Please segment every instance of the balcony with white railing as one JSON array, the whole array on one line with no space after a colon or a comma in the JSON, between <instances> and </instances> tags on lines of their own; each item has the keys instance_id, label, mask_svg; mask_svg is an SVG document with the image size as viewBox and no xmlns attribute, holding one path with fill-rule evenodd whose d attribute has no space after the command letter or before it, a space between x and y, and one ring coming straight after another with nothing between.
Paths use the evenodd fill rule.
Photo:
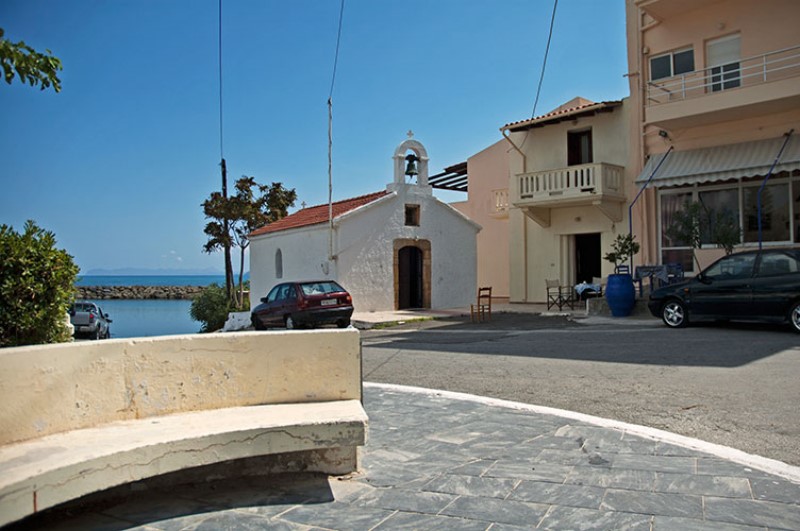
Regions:
<instances>
[{"instance_id":1,"label":"balcony with white railing","mask_svg":"<svg viewBox=\"0 0 800 531\"><path fill-rule=\"evenodd\" d=\"M506 187L505 189L496 189L492 191L493 199L492 209L490 213L491 216L500 219L507 218L509 209L509 191Z\"/></svg>"},{"instance_id":2,"label":"balcony with white railing","mask_svg":"<svg viewBox=\"0 0 800 531\"><path fill-rule=\"evenodd\" d=\"M550 210L556 208L582 206L598 208L613 221L622 221L622 205L625 201L624 184L624 167L603 163L594 163L516 175L513 181L514 187L511 193L510 201L515 207L520 208L530 217L543 226L549 226Z\"/></svg>"},{"instance_id":3,"label":"balcony with white railing","mask_svg":"<svg viewBox=\"0 0 800 531\"><path fill-rule=\"evenodd\" d=\"M721 121L767 112L778 112L796 108L800 100L800 45L742 59L737 62L721 66L707 68L648 83L645 102L646 122L666 126L690 126L700 122L698 117L702 115L702 122Z\"/></svg>"}]
</instances>

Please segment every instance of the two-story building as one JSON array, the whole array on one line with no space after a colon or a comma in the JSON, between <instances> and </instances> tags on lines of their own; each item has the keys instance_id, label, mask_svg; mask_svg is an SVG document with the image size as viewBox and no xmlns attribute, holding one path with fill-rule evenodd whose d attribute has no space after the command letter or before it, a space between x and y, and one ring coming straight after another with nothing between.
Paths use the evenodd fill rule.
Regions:
<instances>
[{"instance_id":1,"label":"two-story building","mask_svg":"<svg viewBox=\"0 0 800 531\"><path fill-rule=\"evenodd\" d=\"M691 248L683 242L670 239L666 233L675 213L689 201L700 203L711 218L718 213L736 221L741 229L742 247L800 244L800 29L800 2L789 0L626 0L628 55L630 90L630 170L636 174L636 187L646 189L632 211L633 230L642 245L638 263L681 262L687 271L695 270ZM721 253L705 234L706 248L698 253L702 266Z\"/></svg>"},{"instance_id":2,"label":"two-story building","mask_svg":"<svg viewBox=\"0 0 800 531\"><path fill-rule=\"evenodd\" d=\"M596 103L582 98L575 98L546 115L504 125L501 130L511 148L509 155L509 289L511 302L541 302L546 300L546 279L557 279L565 286L611 274L613 266L602 258L617 234L628 230L625 165L628 161L628 122L626 101L613 101Z\"/></svg>"}]
</instances>

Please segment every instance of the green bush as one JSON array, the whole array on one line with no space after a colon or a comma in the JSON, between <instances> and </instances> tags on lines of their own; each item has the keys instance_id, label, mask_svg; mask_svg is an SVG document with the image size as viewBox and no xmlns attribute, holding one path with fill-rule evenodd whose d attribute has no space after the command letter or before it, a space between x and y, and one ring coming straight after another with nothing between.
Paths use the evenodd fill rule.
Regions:
<instances>
[{"instance_id":1,"label":"green bush","mask_svg":"<svg viewBox=\"0 0 800 531\"><path fill-rule=\"evenodd\" d=\"M30 219L25 225L24 234L16 233L11 226L0 225L0 347L62 342L70 339L69 331L65 325L68 307L74 296L74 285L79 269L68 252L55 248L56 241L53 233L40 228Z\"/></svg>"},{"instance_id":2,"label":"green bush","mask_svg":"<svg viewBox=\"0 0 800 531\"><path fill-rule=\"evenodd\" d=\"M215 283L206 287L200 295L191 302L190 314L193 319L202 323L201 333L214 332L223 328L229 312L232 311L230 301L227 296L225 288Z\"/></svg>"}]
</instances>

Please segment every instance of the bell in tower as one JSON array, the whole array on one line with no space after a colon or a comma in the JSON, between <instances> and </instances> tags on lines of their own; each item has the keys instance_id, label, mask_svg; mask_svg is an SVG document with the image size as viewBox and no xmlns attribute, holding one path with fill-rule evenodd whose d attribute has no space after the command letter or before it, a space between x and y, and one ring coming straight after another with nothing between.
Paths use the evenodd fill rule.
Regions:
<instances>
[{"instance_id":1,"label":"bell in tower","mask_svg":"<svg viewBox=\"0 0 800 531\"><path fill-rule=\"evenodd\" d=\"M418 172L416 163L419 159L414 153L406 155L405 159L407 163L405 173L406 176L413 178L417 176L419 172Z\"/></svg>"}]
</instances>

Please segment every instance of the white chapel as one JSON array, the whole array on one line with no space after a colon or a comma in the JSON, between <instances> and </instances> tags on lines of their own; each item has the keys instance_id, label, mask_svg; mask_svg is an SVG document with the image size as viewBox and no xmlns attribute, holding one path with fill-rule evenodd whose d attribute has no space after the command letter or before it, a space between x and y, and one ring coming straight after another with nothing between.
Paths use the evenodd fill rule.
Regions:
<instances>
[{"instance_id":1,"label":"white chapel","mask_svg":"<svg viewBox=\"0 0 800 531\"><path fill-rule=\"evenodd\" d=\"M334 279L350 292L357 312L382 311L419 308L440 309L466 307L475 300L477 273L476 237L481 227L454 208L434 197L428 181L428 155L423 145L412 137L399 144L394 153L394 180L382 191L318 206L308 207L253 232L250 236L251 307L255 307L272 286L283 281Z\"/></svg>"}]
</instances>

